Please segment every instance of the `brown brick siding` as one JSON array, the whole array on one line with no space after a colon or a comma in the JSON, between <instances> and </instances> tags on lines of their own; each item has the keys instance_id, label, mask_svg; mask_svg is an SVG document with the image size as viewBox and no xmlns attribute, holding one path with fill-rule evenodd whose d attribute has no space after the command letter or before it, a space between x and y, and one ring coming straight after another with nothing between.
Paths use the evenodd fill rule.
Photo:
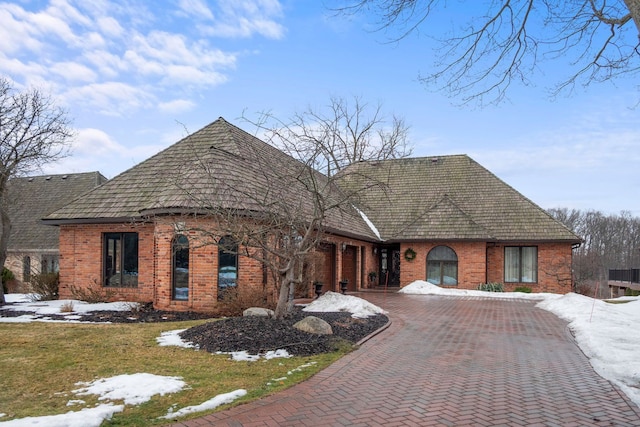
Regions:
<instances>
[{"instance_id":1,"label":"brown brick siding","mask_svg":"<svg viewBox=\"0 0 640 427\"><path fill-rule=\"evenodd\" d=\"M401 286L405 286L416 280L426 280L426 258L428 253L432 248L441 244L449 247L455 251L458 257L458 289L476 289L479 284L492 282L503 283L506 291L512 291L519 286L526 286L531 288L533 292L567 293L572 291L572 280L571 269L572 251L571 244L565 243L542 243L538 244L524 243L509 243L508 246L538 246L538 283L504 283L504 249L505 245L480 242L457 242L435 243L406 243L401 245ZM404 253L409 246L417 253L416 258L411 262L404 260Z\"/></svg>"},{"instance_id":2,"label":"brown brick siding","mask_svg":"<svg viewBox=\"0 0 640 427\"><path fill-rule=\"evenodd\" d=\"M158 219L155 223L134 224L64 225L60 226L60 298L73 298L72 287L83 288L102 286L103 266L103 234L109 232L137 232L139 239L139 272L137 288L107 288L113 295L112 300L152 302L156 308L177 311L214 311L218 304L218 248L200 234L198 229L215 227L215 223L208 221L188 221L183 224L184 232L190 239L189 297L187 301L172 300L172 270L171 243L175 233L175 223L169 219ZM274 275L265 269L262 263L252 258L240 256L238 263L238 283L240 292L274 292ZM324 290L340 291L337 278L341 275L342 259L342 250L331 250L320 254L322 260L317 267L317 274L328 282ZM347 262L353 288L361 286L361 245L365 245L364 254L372 254L372 245L352 240L344 240L350 247L351 260ZM342 239L333 236L328 239L335 248L341 248ZM312 283L316 276L310 278L305 296L312 296ZM370 259L366 259L367 265L374 262ZM331 260L332 253L336 258Z\"/></svg>"},{"instance_id":3,"label":"brown brick siding","mask_svg":"<svg viewBox=\"0 0 640 427\"><path fill-rule=\"evenodd\" d=\"M137 232L139 236L139 272L137 288L107 288L114 293L114 300L153 302L156 308L171 310L214 311L217 306L218 248L205 240L193 229L216 226L212 221L185 224L190 241L189 301L176 301L172 299L171 243L175 232L173 223L167 220L141 224L60 225L60 298L73 298L71 287L101 286L102 273L103 232ZM443 244L453 249L458 257L458 289L475 289L480 283L495 282L503 283L504 245L481 242L422 242L400 244L401 270L400 285L405 286L413 281L426 279L426 256L433 247ZM319 279L325 283L323 290L339 292L339 279L349 278L351 291L371 287L367 277L370 271L378 272L379 260L373 244L334 236L327 236L325 250L318 250L309 263L306 279L297 294L304 296L313 296L312 282ZM538 284L505 284L505 290L509 291L520 285L531 287L534 292L548 292L565 293L571 291L571 262L572 252L570 244L548 243L538 245ZM274 292L274 273L268 272L258 260L240 256L238 272L239 291L261 292L266 291ZM404 260L404 252L411 247L417 254L413 261ZM346 244L346 251L342 251L342 243Z\"/></svg>"},{"instance_id":4,"label":"brown brick siding","mask_svg":"<svg viewBox=\"0 0 640 427\"><path fill-rule=\"evenodd\" d=\"M103 267L102 263L103 241L103 233L112 232L137 232L139 240L138 287L134 288L105 288L114 293L113 300L149 302L153 301L154 293L154 259L153 255L154 241L153 224L112 224L98 225L89 224L85 225L60 225L60 282L59 293L61 299L73 298L72 287L81 288L102 287Z\"/></svg>"}]
</instances>

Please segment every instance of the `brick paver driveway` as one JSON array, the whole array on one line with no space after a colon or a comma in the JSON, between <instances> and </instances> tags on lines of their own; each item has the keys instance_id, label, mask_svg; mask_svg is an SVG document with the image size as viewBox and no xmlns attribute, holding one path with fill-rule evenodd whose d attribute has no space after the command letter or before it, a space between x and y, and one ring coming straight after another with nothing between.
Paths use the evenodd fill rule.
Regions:
<instances>
[{"instance_id":1,"label":"brick paver driveway","mask_svg":"<svg viewBox=\"0 0 640 427\"><path fill-rule=\"evenodd\" d=\"M394 294L362 293L358 295L388 310L392 325L358 349L307 381L261 400L177 425L187 426L481 426L640 426L640 409L607 381L598 376L572 339L564 321L526 301L425 296Z\"/></svg>"}]
</instances>

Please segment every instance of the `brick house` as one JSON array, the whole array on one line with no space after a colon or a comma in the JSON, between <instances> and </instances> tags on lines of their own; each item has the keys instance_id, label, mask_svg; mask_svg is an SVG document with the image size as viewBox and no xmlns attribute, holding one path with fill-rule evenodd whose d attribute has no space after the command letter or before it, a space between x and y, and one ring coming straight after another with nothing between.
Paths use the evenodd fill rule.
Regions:
<instances>
[{"instance_id":1,"label":"brick house","mask_svg":"<svg viewBox=\"0 0 640 427\"><path fill-rule=\"evenodd\" d=\"M98 172L60 174L13 178L8 182L9 199L11 203L8 209L11 227L5 267L12 271L16 279L9 291L21 291L24 283L28 283L32 274L57 272L59 263L59 229L42 224L41 218L65 205L76 198L107 181L105 177Z\"/></svg>"},{"instance_id":2,"label":"brick house","mask_svg":"<svg viewBox=\"0 0 640 427\"><path fill-rule=\"evenodd\" d=\"M246 248L220 233L224 215L241 216L247 224L269 224L266 205L275 210L295 207L303 218L310 210L308 186L327 183L327 178L315 171L311 180L300 177L305 165L221 118L46 217L44 223L60 227L60 298L72 297L72 289L98 285L112 290L116 299L152 302L158 308L174 310L214 310L220 297L227 288L259 290L273 287L273 279L259 260L241 255ZM302 294L311 295L311 282L322 281L325 290L339 291L339 280L347 279L349 291L378 287L398 288L420 278L441 285L472 289L482 282L504 282L507 289L525 285L536 291L570 292L572 245L579 244L580 239L541 209L465 155L355 163L341 172L340 188L327 186L328 200L360 188L357 201L328 212L322 227L323 240L307 264ZM205 244L205 234L216 244ZM379 185L367 185L373 178ZM209 208L216 205L215 216Z\"/></svg>"}]
</instances>

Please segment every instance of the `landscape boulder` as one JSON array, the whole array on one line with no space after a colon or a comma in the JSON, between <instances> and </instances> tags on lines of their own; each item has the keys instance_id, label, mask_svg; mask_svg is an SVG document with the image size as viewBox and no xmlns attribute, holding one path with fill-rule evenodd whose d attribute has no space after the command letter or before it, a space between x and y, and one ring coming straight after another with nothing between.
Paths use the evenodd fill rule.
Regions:
<instances>
[{"instance_id":1,"label":"landscape boulder","mask_svg":"<svg viewBox=\"0 0 640 427\"><path fill-rule=\"evenodd\" d=\"M325 335L329 335L333 334L332 328L329 323L324 320L314 316L308 316L294 324L294 328L298 329L305 332L316 334Z\"/></svg>"},{"instance_id":2,"label":"landscape boulder","mask_svg":"<svg viewBox=\"0 0 640 427\"><path fill-rule=\"evenodd\" d=\"M270 318L274 316L274 312L273 310L260 307L251 307L244 310L243 315L244 316L253 316L268 317Z\"/></svg>"}]
</instances>

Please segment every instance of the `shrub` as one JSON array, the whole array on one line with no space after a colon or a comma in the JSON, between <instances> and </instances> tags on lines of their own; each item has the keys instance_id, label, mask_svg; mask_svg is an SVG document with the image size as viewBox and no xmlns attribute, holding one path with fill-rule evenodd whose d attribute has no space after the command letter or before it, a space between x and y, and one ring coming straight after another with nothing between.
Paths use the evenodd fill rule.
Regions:
<instances>
[{"instance_id":1,"label":"shrub","mask_svg":"<svg viewBox=\"0 0 640 427\"><path fill-rule=\"evenodd\" d=\"M532 291L533 290L529 287L525 286L519 286L521 287L516 287L514 290L514 292L531 293Z\"/></svg>"},{"instance_id":2,"label":"shrub","mask_svg":"<svg viewBox=\"0 0 640 427\"><path fill-rule=\"evenodd\" d=\"M2 272L1 277L1 281L3 288L4 294L8 293L7 283L11 280L15 280L15 275L8 269L4 266Z\"/></svg>"},{"instance_id":3,"label":"shrub","mask_svg":"<svg viewBox=\"0 0 640 427\"><path fill-rule=\"evenodd\" d=\"M68 301L61 305L60 310L61 313L70 313L74 311L74 305L73 301Z\"/></svg>"},{"instance_id":4,"label":"shrub","mask_svg":"<svg viewBox=\"0 0 640 427\"><path fill-rule=\"evenodd\" d=\"M220 309L220 314L227 316L241 316L244 310L250 307L259 307L271 309L275 309L276 304L272 293L265 290L259 291L252 289L234 287L226 289L219 303Z\"/></svg>"},{"instance_id":5,"label":"shrub","mask_svg":"<svg viewBox=\"0 0 640 427\"><path fill-rule=\"evenodd\" d=\"M640 296L640 292L639 290L635 290L630 288L626 288L625 292L625 296L629 296L633 297Z\"/></svg>"},{"instance_id":6,"label":"shrub","mask_svg":"<svg viewBox=\"0 0 640 427\"><path fill-rule=\"evenodd\" d=\"M59 273L42 273L32 275L29 284L29 290L32 295L32 299L39 301L46 301L58 299L59 281Z\"/></svg>"},{"instance_id":7,"label":"shrub","mask_svg":"<svg viewBox=\"0 0 640 427\"><path fill-rule=\"evenodd\" d=\"M77 287L73 285L70 286L70 291L74 299L86 302L92 304L109 302L114 297L116 293L115 291L107 288L103 288L94 278L93 284L86 287Z\"/></svg>"},{"instance_id":8,"label":"shrub","mask_svg":"<svg viewBox=\"0 0 640 427\"><path fill-rule=\"evenodd\" d=\"M478 290L488 292L504 292L504 287L502 283L485 283L487 284L482 284L478 285Z\"/></svg>"}]
</instances>

